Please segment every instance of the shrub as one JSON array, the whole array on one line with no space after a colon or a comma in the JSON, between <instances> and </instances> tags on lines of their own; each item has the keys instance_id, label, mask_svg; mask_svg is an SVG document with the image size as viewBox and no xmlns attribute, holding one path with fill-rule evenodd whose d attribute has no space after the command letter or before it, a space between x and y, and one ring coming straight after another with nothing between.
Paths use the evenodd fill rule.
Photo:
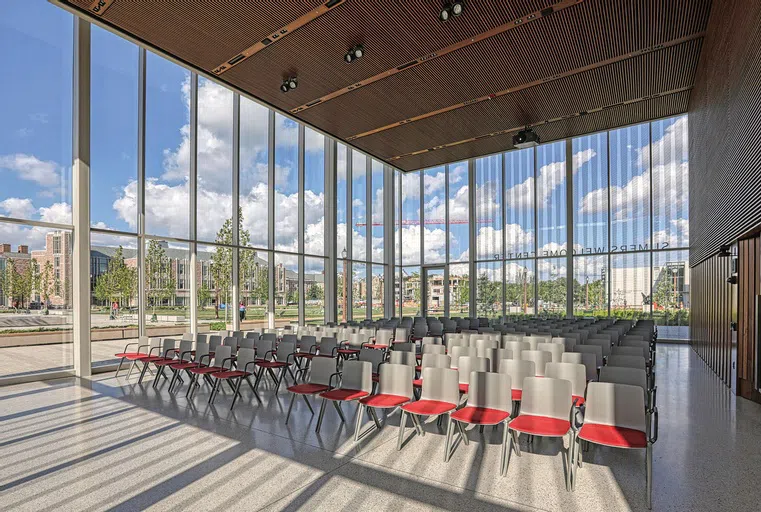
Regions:
<instances>
[{"instance_id":1,"label":"shrub","mask_svg":"<svg viewBox=\"0 0 761 512\"><path fill-rule=\"evenodd\" d=\"M226 330L226 324L227 323L219 321L221 322L212 322L210 325L210 330L213 331L221 331Z\"/></svg>"}]
</instances>

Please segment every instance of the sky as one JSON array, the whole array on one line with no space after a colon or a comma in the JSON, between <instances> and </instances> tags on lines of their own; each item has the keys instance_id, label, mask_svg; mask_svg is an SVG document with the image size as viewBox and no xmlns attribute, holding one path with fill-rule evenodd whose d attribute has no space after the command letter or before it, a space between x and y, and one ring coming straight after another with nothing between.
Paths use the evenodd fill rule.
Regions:
<instances>
[{"instance_id":1,"label":"sky","mask_svg":"<svg viewBox=\"0 0 761 512\"><path fill-rule=\"evenodd\" d=\"M445 263L447 256L446 212L450 217L449 261L467 261L472 249L478 259L501 258L503 236L507 255L521 253L556 251L567 248L565 147L562 141L507 154L504 184L501 155L478 159L475 164L476 245L470 248L468 216L469 200L467 162L450 164L448 190L443 166L401 176L401 218L409 224L401 228L402 264ZM71 223L71 114L72 16L43 0L4 2L0 26L0 65L15 72L0 74L0 112L4 113L0 131L0 215L65 224ZM649 243L651 219L654 244L687 247L689 239L687 193L687 122L684 116L652 123L652 145L648 144L650 127L645 124L577 138L573 141L574 249L602 252ZM93 228L137 231L137 46L94 26L92 30L92 105L91 212ZM147 61L146 166L146 227L148 234L188 239L188 171L190 163L190 73L149 52ZM213 243L220 227L232 214L232 92L205 79L198 80L198 240ZM383 192L382 165L338 145L337 243L339 256L350 240L353 260L367 260L367 237L371 237L371 260L383 262L383 226ZM267 225L268 183L267 109L243 98L241 104L240 204L252 247L266 248L269 242ZM275 115L275 249L298 253L297 124L280 115ZM324 256L324 137L305 129L304 252L310 255ZM39 249L47 230L0 223L0 238L15 245L23 243ZM541 260L536 271L542 276L565 275L564 260ZM606 258L585 256L584 269L591 275L599 274ZM507 277L520 274L524 265L507 265ZM421 185L425 218L432 222L420 227ZM115 238L93 235L93 243L114 243ZM295 267L296 257L279 255L279 261ZM348 156L352 163L351 194L348 198ZM425 239L424 255L420 253L420 237ZM500 224L503 206L507 223ZM370 211L366 201L370 183ZM608 236L608 208L612 221ZM534 158L539 170L534 178ZM650 204L650 180L654 187Z\"/></svg>"}]
</instances>

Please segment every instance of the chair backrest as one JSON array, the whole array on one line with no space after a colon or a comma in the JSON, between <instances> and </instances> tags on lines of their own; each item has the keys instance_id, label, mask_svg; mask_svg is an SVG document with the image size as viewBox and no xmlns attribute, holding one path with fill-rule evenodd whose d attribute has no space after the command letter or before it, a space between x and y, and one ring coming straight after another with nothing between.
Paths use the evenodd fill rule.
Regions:
<instances>
[{"instance_id":1,"label":"chair backrest","mask_svg":"<svg viewBox=\"0 0 761 512\"><path fill-rule=\"evenodd\" d=\"M353 333L349 335L347 340L350 347L354 349L361 348L362 344L367 342L369 338L367 334L359 333Z\"/></svg>"},{"instance_id":2,"label":"chair backrest","mask_svg":"<svg viewBox=\"0 0 761 512\"><path fill-rule=\"evenodd\" d=\"M583 354L576 352L564 352L561 358L561 362L566 363L583 364Z\"/></svg>"},{"instance_id":3,"label":"chair backrest","mask_svg":"<svg viewBox=\"0 0 761 512\"><path fill-rule=\"evenodd\" d=\"M599 382L605 382L638 386L646 393L648 386L646 372L638 368L616 367L606 366L601 368Z\"/></svg>"},{"instance_id":4,"label":"chair backrest","mask_svg":"<svg viewBox=\"0 0 761 512\"><path fill-rule=\"evenodd\" d=\"M470 375L467 405L473 407L486 408L499 410L510 413L512 408L511 378L509 374L473 371Z\"/></svg>"},{"instance_id":5,"label":"chair backrest","mask_svg":"<svg viewBox=\"0 0 761 512\"><path fill-rule=\"evenodd\" d=\"M646 433L645 401L644 395L639 387L635 386L605 382L591 382L588 386L584 424L599 424L627 428Z\"/></svg>"},{"instance_id":6,"label":"chair backrest","mask_svg":"<svg viewBox=\"0 0 761 512\"><path fill-rule=\"evenodd\" d=\"M243 332L239 330L235 331L231 331L230 335L233 337L239 338L243 338Z\"/></svg>"},{"instance_id":7,"label":"chair backrest","mask_svg":"<svg viewBox=\"0 0 761 512\"><path fill-rule=\"evenodd\" d=\"M640 356L620 355L611 355L608 359L607 364L608 366L619 367L636 368L644 370L646 369L646 363L644 357Z\"/></svg>"},{"instance_id":8,"label":"chair backrest","mask_svg":"<svg viewBox=\"0 0 761 512\"><path fill-rule=\"evenodd\" d=\"M547 363L551 362L553 356L549 352L538 350L521 351L521 359L526 360L533 361L535 364L536 376L541 377L545 375L545 367Z\"/></svg>"},{"instance_id":9,"label":"chair backrest","mask_svg":"<svg viewBox=\"0 0 761 512\"><path fill-rule=\"evenodd\" d=\"M277 341L277 333L267 332L261 335L261 339L267 340L273 342L273 343Z\"/></svg>"},{"instance_id":10,"label":"chair backrest","mask_svg":"<svg viewBox=\"0 0 761 512\"><path fill-rule=\"evenodd\" d=\"M422 354L430 353L441 354L446 354L446 348L444 345L424 344L422 346Z\"/></svg>"},{"instance_id":11,"label":"chair backrest","mask_svg":"<svg viewBox=\"0 0 761 512\"><path fill-rule=\"evenodd\" d=\"M490 364L489 359L482 357L461 356L458 361L459 384L468 384L471 371L490 372Z\"/></svg>"},{"instance_id":12,"label":"chair backrest","mask_svg":"<svg viewBox=\"0 0 761 512\"><path fill-rule=\"evenodd\" d=\"M561 362L562 354L565 350L565 346L557 343L538 343L537 346L537 350L545 351L551 353L551 362Z\"/></svg>"},{"instance_id":13,"label":"chair backrest","mask_svg":"<svg viewBox=\"0 0 761 512\"><path fill-rule=\"evenodd\" d=\"M439 336L426 336L422 338L421 342L421 346L430 345L442 345L443 347L442 342L441 335L437 335Z\"/></svg>"},{"instance_id":14,"label":"chair backrest","mask_svg":"<svg viewBox=\"0 0 761 512\"><path fill-rule=\"evenodd\" d=\"M378 373L379 367L384 359L384 352L380 350L370 349L364 348L359 351L358 359L361 361L366 361L371 363L373 371L373 373Z\"/></svg>"},{"instance_id":15,"label":"chair backrest","mask_svg":"<svg viewBox=\"0 0 761 512\"><path fill-rule=\"evenodd\" d=\"M378 393L412 398L413 394L413 381L415 369L411 366L403 364L388 363L380 366L379 373L379 382Z\"/></svg>"},{"instance_id":16,"label":"chair backrest","mask_svg":"<svg viewBox=\"0 0 761 512\"><path fill-rule=\"evenodd\" d=\"M393 346L393 350L396 351L416 352L416 344L414 343L408 343L404 342L406 343L395 343Z\"/></svg>"},{"instance_id":17,"label":"chair backrest","mask_svg":"<svg viewBox=\"0 0 761 512\"><path fill-rule=\"evenodd\" d=\"M390 345L392 340L394 336L394 331L390 329L380 329L376 332L375 339L375 343L381 345Z\"/></svg>"},{"instance_id":18,"label":"chair backrest","mask_svg":"<svg viewBox=\"0 0 761 512\"><path fill-rule=\"evenodd\" d=\"M184 356L185 360L191 360L191 355L190 353L193 349L193 340L181 340L179 344L179 349L177 353L177 357L183 357L183 354L188 353L188 354Z\"/></svg>"},{"instance_id":19,"label":"chair backrest","mask_svg":"<svg viewBox=\"0 0 761 512\"><path fill-rule=\"evenodd\" d=\"M550 378L555 378L569 380L572 384L572 394L576 397L584 397L587 383L586 374L586 369L584 365L580 364L557 362L552 362L546 364L545 371L545 377Z\"/></svg>"},{"instance_id":20,"label":"chair backrest","mask_svg":"<svg viewBox=\"0 0 761 512\"><path fill-rule=\"evenodd\" d=\"M197 342L201 342L208 343L208 336L205 334L197 334L196 336L196 340Z\"/></svg>"},{"instance_id":21,"label":"chair backrest","mask_svg":"<svg viewBox=\"0 0 761 512\"><path fill-rule=\"evenodd\" d=\"M221 345L216 348L214 355L214 360L212 366L221 366L225 359L231 358L232 352L231 348L232 347L228 346ZM230 366L225 366L226 369Z\"/></svg>"},{"instance_id":22,"label":"chair backrest","mask_svg":"<svg viewBox=\"0 0 761 512\"><path fill-rule=\"evenodd\" d=\"M451 357L451 368L458 368L458 359L463 356L477 357L477 349L474 347L456 346L452 348L450 353Z\"/></svg>"},{"instance_id":23,"label":"chair backrest","mask_svg":"<svg viewBox=\"0 0 761 512\"><path fill-rule=\"evenodd\" d=\"M195 341L195 334L190 332L187 332L183 334L181 340L190 341Z\"/></svg>"},{"instance_id":24,"label":"chair backrest","mask_svg":"<svg viewBox=\"0 0 761 512\"><path fill-rule=\"evenodd\" d=\"M434 322L430 325L429 330L429 334L432 336L442 336L444 331L444 327L443 323L439 322Z\"/></svg>"},{"instance_id":25,"label":"chair backrest","mask_svg":"<svg viewBox=\"0 0 761 512\"><path fill-rule=\"evenodd\" d=\"M281 341L277 346L275 354L277 360L282 362L286 362L288 357L296 352L296 341Z\"/></svg>"},{"instance_id":26,"label":"chair backrest","mask_svg":"<svg viewBox=\"0 0 761 512\"><path fill-rule=\"evenodd\" d=\"M561 344L564 347L566 353L572 351L576 343L576 339L569 337L553 337L550 341L553 343Z\"/></svg>"},{"instance_id":27,"label":"chair backrest","mask_svg":"<svg viewBox=\"0 0 761 512\"><path fill-rule=\"evenodd\" d=\"M317 341L315 336L311 335L303 335L299 343L299 347L301 352L309 353L311 348L312 347L317 345Z\"/></svg>"},{"instance_id":28,"label":"chair backrest","mask_svg":"<svg viewBox=\"0 0 761 512\"><path fill-rule=\"evenodd\" d=\"M608 357L611 353L611 342L608 340L595 338L591 338L584 342L585 345L598 346L601 348L603 357Z\"/></svg>"},{"instance_id":29,"label":"chair backrest","mask_svg":"<svg viewBox=\"0 0 761 512\"><path fill-rule=\"evenodd\" d=\"M273 350L274 343L271 341L263 337L255 341L255 346L256 356L261 359L265 357L267 353Z\"/></svg>"},{"instance_id":30,"label":"chair backrest","mask_svg":"<svg viewBox=\"0 0 761 512\"><path fill-rule=\"evenodd\" d=\"M647 360L649 357L649 349L633 346L613 346L610 354L615 355L642 356Z\"/></svg>"},{"instance_id":31,"label":"chair backrest","mask_svg":"<svg viewBox=\"0 0 761 512\"><path fill-rule=\"evenodd\" d=\"M437 368L450 368L451 364L451 359L450 355L438 354L433 354L429 353L423 355L421 363L421 370L428 367Z\"/></svg>"},{"instance_id":32,"label":"chair backrest","mask_svg":"<svg viewBox=\"0 0 761 512\"><path fill-rule=\"evenodd\" d=\"M250 373L254 373L254 369L252 365L247 370L245 366L254 361L255 361L256 355L254 348L239 348L237 356L237 369L241 371L247 371Z\"/></svg>"},{"instance_id":33,"label":"chair backrest","mask_svg":"<svg viewBox=\"0 0 761 512\"><path fill-rule=\"evenodd\" d=\"M521 334L505 334L501 336L503 348L506 343L511 342L516 342L523 341L524 336Z\"/></svg>"},{"instance_id":34,"label":"chair backrest","mask_svg":"<svg viewBox=\"0 0 761 512\"><path fill-rule=\"evenodd\" d=\"M504 359L512 359L513 355L511 349L491 348L492 349L487 349L482 352L480 351L477 353L478 357L484 357L490 360L490 364L489 369L493 372L497 372L499 368L500 361Z\"/></svg>"},{"instance_id":35,"label":"chair backrest","mask_svg":"<svg viewBox=\"0 0 761 512\"><path fill-rule=\"evenodd\" d=\"M242 349L253 349L255 345L255 340L252 338L245 337L247 338L238 338L239 350Z\"/></svg>"},{"instance_id":36,"label":"chair backrest","mask_svg":"<svg viewBox=\"0 0 761 512\"><path fill-rule=\"evenodd\" d=\"M228 346L232 349L233 353L236 353L238 348L238 338L228 336L224 338L223 343L224 346Z\"/></svg>"},{"instance_id":37,"label":"chair backrest","mask_svg":"<svg viewBox=\"0 0 761 512\"><path fill-rule=\"evenodd\" d=\"M194 361L200 361L201 357L205 356L209 354L209 346L207 342L198 341L196 343Z\"/></svg>"},{"instance_id":38,"label":"chair backrest","mask_svg":"<svg viewBox=\"0 0 761 512\"><path fill-rule=\"evenodd\" d=\"M528 342L530 345L530 350L537 350L536 346L540 343L546 343L551 342L551 336L542 336L535 335L529 336L524 337L521 341Z\"/></svg>"},{"instance_id":39,"label":"chair backrest","mask_svg":"<svg viewBox=\"0 0 761 512\"><path fill-rule=\"evenodd\" d=\"M445 368L437 368L427 367L422 369L422 377L423 381L421 393L421 400L431 400L451 403L456 405L459 401L459 392L458 371L453 369Z\"/></svg>"},{"instance_id":40,"label":"chair backrest","mask_svg":"<svg viewBox=\"0 0 761 512\"><path fill-rule=\"evenodd\" d=\"M558 419L569 420L572 403L572 384L569 380L541 377L528 377L524 379L521 403L520 415L528 415L548 417Z\"/></svg>"},{"instance_id":41,"label":"chair backrest","mask_svg":"<svg viewBox=\"0 0 761 512\"><path fill-rule=\"evenodd\" d=\"M472 346L474 346L479 354L483 352L487 349L495 349L500 347L499 341L488 338L478 337L472 340Z\"/></svg>"},{"instance_id":42,"label":"chair backrest","mask_svg":"<svg viewBox=\"0 0 761 512\"><path fill-rule=\"evenodd\" d=\"M336 371L336 364L333 359L325 358L314 358L310 365L310 372L309 381L311 384L330 385L330 378Z\"/></svg>"},{"instance_id":43,"label":"chair backrest","mask_svg":"<svg viewBox=\"0 0 761 512\"><path fill-rule=\"evenodd\" d=\"M332 356L334 348L337 348L338 342L336 338L332 337L321 337L319 344L319 351L320 355L327 356Z\"/></svg>"},{"instance_id":44,"label":"chair backrest","mask_svg":"<svg viewBox=\"0 0 761 512\"><path fill-rule=\"evenodd\" d=\"M298 335L296 334L284 334L282 337L281 341L284 342L291 342L295 344L298 344Z\"/></svg>"},{"instance_id":45,"label":"chair backrest","mask_svg":"<svg viewBox=\"0 0 761 512\"><path fill-rule=\"evenodd\" d=\"M404 327L396 327L394 335L394 339L398 341L407 341L409 335L409 331L408 328Z\"/></svg>"},{"instance_id":46,"label":"chair backrest","mask_svg":"<svg viewBox=\"0 0 761 512\"><path fill-rule=\"evenodd\" d=\"M260 333L252 331L250 331L246 333L246 338L255 340L259 338L260 337Z\"/></svg>"},{"instance_id":47,"label":"chair backrest","mask_svg":"<svg viewBox=\"0 0 761 512\"><path fill-rule=\"evenodd\" d=\"M514 359L520 359L520 353L525 350L531 350L529 342L517 341L508 341L503 343L503 348L511 350Z\"/></svg>"},{"instance_id":48,"label":"chair backrest","mask_svg":"<svg viewBox=\"0 0 761 512\"><path fill-rule=\"evenodd\" d=\"M389 362L393 364L402 364L412 366L414 367L417 366L417 361L416 354L413 352L399 351L395 350L390 352ZM373 351L378 353L383 357L383 352L376 350Z\"/></svg>"},{"instance_id":49,"label":"chair backrest","mask_svg":"<svg viewBox=\"0 0 761 512\"><path fill-rule=\"evenodd\" d=\"M594 345L589 345L581 344L574 347L574 352L585 353L589 353L594 355L596 359L596 366L602 366L603 362L602 348L598 346Z\"/></svg>"},{"instance_id":50,"label":"chair backrest","mask_svg":"<svg viewBox=\"0 0 761 512\"><path fill-rule=\"evenodd\" d=\"M412 332L412 337L417 338L421 338L425 337L428 333L428 328L426 323L422 322L423 323L417 323L413 325Z\"/></svg>"},{"instance_id":51,"label":"chair backrest","mask_svg":"<svg viewBox=\"0 0 761 512\"><path fill-rule=\"evenodd\" d=\"M373 384L372 379L373 370L371 362L363 361L352 360L343 362L343 368L341 384L342 389L360 390L369 393L372 391Z\"/></svg>"},{"instance_id":52,"label":"chair backrest","mask_svg":"<svg viewBox=\"0 0 761 512\"><path fill-rule=\"evenodd\" d=\"M210 335L208 339L209 339L209 344L210 350L211 352L215 352L217 347L218 347L223 344L222 343L222 337L218 335Z\"/></svg>"},{"instance_id":53,"label":"chair backrest","mask_svg":"<svg viewBox=\"0 0 761 512\"><path fill-rule=\"evenodd\" d=\"M500 361L499 366L499 373L507 374L511 376L512 389L518 390L522 389L524 379L527 377L534 377L536 374L534 361L524 360L509 359Z\"/></svg>"},{"instance_id":54,"label":"chair backrest","mask_svg":"<svg viewBox=\"0 0 761 512\"><path fill-rule=\"evenodd\" d=\"M168 357L173 357L174 355L173 350L177 348L177 340L170 338L163 338L161 341L161 356Z\"/></svg>"}]
</instances>

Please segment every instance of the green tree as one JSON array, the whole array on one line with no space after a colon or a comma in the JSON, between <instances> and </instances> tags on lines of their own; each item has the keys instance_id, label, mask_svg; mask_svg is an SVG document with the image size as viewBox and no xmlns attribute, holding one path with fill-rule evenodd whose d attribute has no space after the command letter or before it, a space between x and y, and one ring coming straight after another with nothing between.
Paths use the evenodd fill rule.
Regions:
<instances>
[{"instance_id":1,"label":"green tree","mask_svg":"<svg viewBox=\"0 0 761 512\"><path fill-rule=\"evenodd\" d=\"M215 239L217 246L211 260L210 270L213 284L212 290L216 298L215 315L219 319L218 307L220 303L226 303L225 319L227 323L232 297L232 271L233 219L229 218L224 223L217 233ZM239 255L239 274L243 276L249 276L256 272L258 266L255 251L247 250L240 250ZM250 232L243 228L244 217L240 207L238 213L239 224L238 228L239 236L238 244L243 247L250 245ZM261 300L266 300L269 288L265 288L267 292ZM257 294L261 296L261 289L257 289Z\"/></svg>"},{"instance_id":2,"label":"green tree","mask_svg":"<svg viewBox=\"0 0 761 512\"><path fill-rule=\"evenodd\" d=\"M152 307L152 321L156 321L156 307L165 300L171 299L174 295L176 287L176 282L174 272L171 261L167 254L165 249L161 243L155 240L150 240L148 246L145 265L146 283L146 294Z\"/></svg>"},{"instance_id":3,"label":"green tree","mask_svg":"<svg viewBox=\"0 0 761 512\"><path fill-rule=\"evenodd\" d=\"M308 300L322 300L324 297L324 292L322 288L315 283L309 287L307 291L306 298Z\"/></svg>"},{"instance_id":4,"label":"green tree","mask_svg":"<svg viewBox=\"0 0 761 512\"><path fill-rule=\"evenodd\" d=\"M129 305L137 290L137 269L126 265L122 247L120 246L109 260L107 271L97 279L94 291L95 296L98 300L109 303L116 302L122 306Z\"/></svg>"},{"instance_id":5,"label":"green tree","mask_svg":"<svg viewBox=\"0 0 761 512\"><path fill-rule=\"evenodd\" d=\"M459 312L463 312L463 307L466 307L469 303L470 298L469 283L469 279L460 279L459 283L455 297L457 305Z\"/></svg>"},{"instance_id":6,"label":"green tree","mask_svg":"<svg viewBox=\"0 0 761 512\"><path fill-rule=\"evenodd\" d=\"M211 299L211 292L208 287L206 283L203 283L201 287L198 290L197 297L199 306L204 307L208 304Z\"/></svg>"},{"instance_id":7,"label":"green tree","mask_svg":"<svg viewBox=\"0 0 761 512\"><path fill-rule=\"evenodd\" d=\"M55 279L53 267L50 261L47 260L40 275L39 285L39 289L44 305L44 311L47 313L51 295L53 295L55 288Z\"/></svg>"},{"instance_id":8,"label":"green tree","mask_svg":"<svg viewBox=\"0 0 761 512\"><path fill-rule=\"evenodd\" d=\"M296 290L288 294L287 298L287 302L290 304L298 304L299 300L299 292Z\"/></svg>"},{"instance_id":9,"label":"green tree","mask_svg":"<svg viewBox=\"0 0 761 512\"><path fill-rule=\"evenodd\" d=\"M495 305L501 302L501 282L494 282L490 280L487 272L483 272L478 276L476 285L477 295L477 311L480 316L494 316L495 312Z\"/></svg>"}]
</instances>

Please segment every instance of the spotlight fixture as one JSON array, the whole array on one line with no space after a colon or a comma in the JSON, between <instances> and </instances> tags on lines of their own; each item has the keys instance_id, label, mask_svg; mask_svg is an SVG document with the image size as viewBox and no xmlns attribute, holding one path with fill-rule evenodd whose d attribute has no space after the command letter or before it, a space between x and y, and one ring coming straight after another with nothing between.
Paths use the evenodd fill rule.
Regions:
<instances>
[{"instance_id":1,"label":"spotlight fixture","mask_svg":"<svg viewBox=\"0 0 761 512\"><path fill-rule=\"evenodd\" d=\"M724 244L726 245L721 245L719 250L718 257L729 257L731 254L731 247L732 246Z\"/></svg>"},{"instance_id":2,"label":"spotlight fixture","mask_svg":"<svg viewBox=\"0 0 761 512\"><path fill-rule=\"evenodd\" d=\"M520 131L513 136L513 144L515 147L523 149L524 148L533 147L538 145L540 141L539 137L531 128L527 127L526 129Z\"/></svg>"},{"instance_id":3,"label":"spotlight fixture","mask_svg":"<svg viewBox=\"0 0 761 512\"><path fill-rule=\"evenodd\" d=\"M287 93L291 90L296 89L298 85L297 77L292 77L284 80L280 87L280 89L283 93Z\"/></svg>"},{"instance_id":4,"label":"spotlight fixture","mask_svg":"<svg viewBox=\"0 0 761 512\"><path fill-rule=\"evenodd\" d=\"M364 45L358 44L353 47L347 51L344 58L347 63L351 63L358 59L362 58L364 55Z\"/></svg>"},{"instance_id":5,"label":"spotlight fixture","mask_svg":"<svg viewBox=\"0 0 761 512\"><path fill-rule=\"evenodd\" d=\"M445 22L449 20L452 16L457 17L461 15L464 11L465 6L464 1L458 0L453 2L444 4L440 11L439 15L439 19L441 22Z\"/></svg>"}]
</instances>

